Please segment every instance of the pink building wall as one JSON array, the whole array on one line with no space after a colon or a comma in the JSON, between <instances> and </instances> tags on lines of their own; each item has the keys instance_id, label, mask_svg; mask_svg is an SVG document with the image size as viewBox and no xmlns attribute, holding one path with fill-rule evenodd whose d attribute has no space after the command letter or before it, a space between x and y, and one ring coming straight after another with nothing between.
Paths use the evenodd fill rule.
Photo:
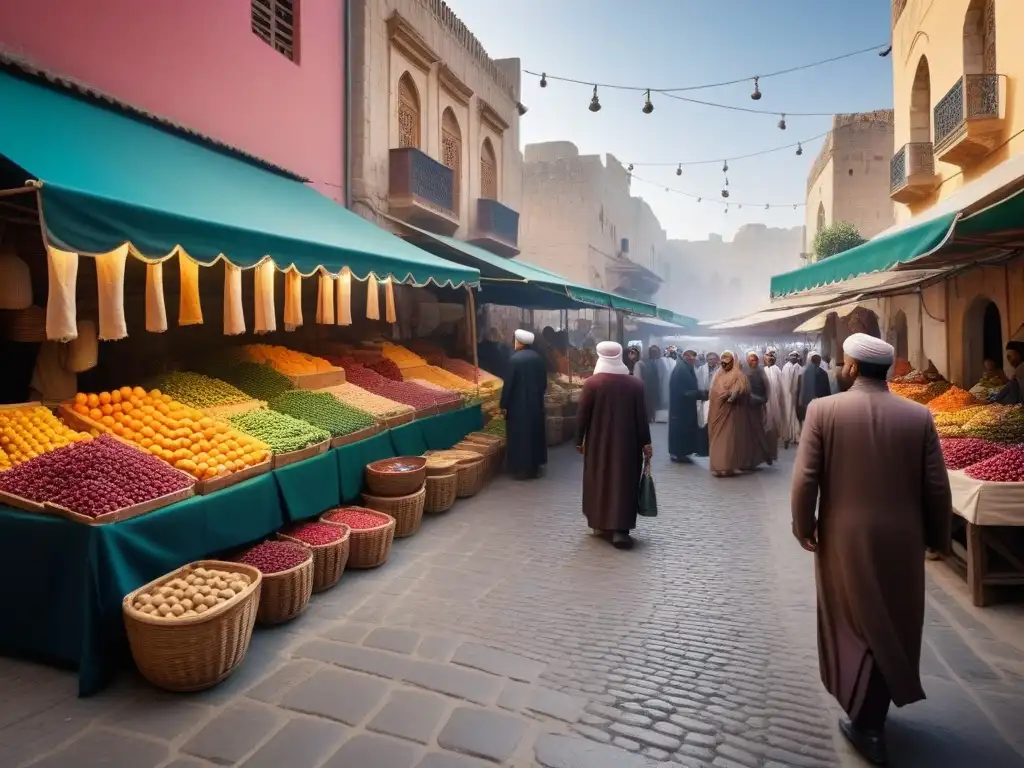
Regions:
<instances>
[{"instance_id":1,"label":"pink building wall","mask_svg":"<svg viewBox=\"0 0 1024 768\"><path fill-rule=\"evenodd\" d=\"M32 0L28 2L0 2L0 49L25 58L44 68L71 77L136 106L162 116L309 178L323 194L342 202L344 180L345 115L344 0L297 0L299 29L297 62L289 61L250 31L250 0Z\"/></svg>"}]
</instances>

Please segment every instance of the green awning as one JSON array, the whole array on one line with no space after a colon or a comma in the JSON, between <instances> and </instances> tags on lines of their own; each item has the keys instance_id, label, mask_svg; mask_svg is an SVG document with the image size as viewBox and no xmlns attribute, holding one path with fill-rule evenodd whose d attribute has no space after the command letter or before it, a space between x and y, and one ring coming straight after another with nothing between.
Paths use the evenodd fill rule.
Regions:
<instances>
[{"instance_id":1,"label":"green awning","mask_svg":"<svg viewBox=\"0 0 1024 768\"><path fill-rule=\"evenodd\" d=\"M658 319L672 324L684 329L696 327L699 323L698 319L676 313L668 309L658 307L657 314Z\"/></svg>"},{"instance_id":2,"label":"green awning","mask_svg":"<svg viewBox=\"0 0 1024 768\"><path fill-rule=\"evenodd\" d=\"M195 260L208 266L222 256L237 267L252 267L268 256L282 271L292 266L306 276L322 267L334 274L347 266L358 279L391 277L406 284L478 285L478 270L442 260L391 234L333 202L300 181L219 150L208 143L166 130L156 123L38 80L0 71L0 100L5 116L0 122L0 154L41 182L40 200L47 239L57 247L85 254L106 253L128 242L146 259L163 259L180 247Z\"/></svg>"},{"instance_id":3,"label":"green awning","mask_svg":"<svg viewBox=\"0 0 1024 768\"><path fill-rule=\"evenodd\" d=\"M869 241L857 247L799 269L772 277L770 288L772 299L840 282L866 274L890 270L899 265L923 257L943 246L950 237L959 214L951 213Z\"/></svg>"}]
</instances>

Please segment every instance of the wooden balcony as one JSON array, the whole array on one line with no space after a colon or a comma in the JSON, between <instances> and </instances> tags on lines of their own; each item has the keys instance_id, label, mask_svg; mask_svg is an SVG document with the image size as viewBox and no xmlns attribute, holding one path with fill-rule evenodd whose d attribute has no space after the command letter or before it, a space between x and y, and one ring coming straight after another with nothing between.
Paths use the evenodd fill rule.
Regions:
<instances>
[{"instance_id":1,"label":"wooden balcony","mask_svg":"<svg viewBox=\"0 0 1024 768\"><path fill-rule=\"evenodd\" d=\"M451 169L416 148L390 149L389 168L389 210L390 214L415 226L443 235L453 235L459 226L459 217L455 197L454 175Z\"/></svg>"},{"instance_id":2,"label":"wooden balcony","mask_svg":"<svg viewBox=\"0 0 1024 768\"><path fill-rule=\"evenodd\" d=\"M933 146L931 142L915 142L904 145L892 158L890 168L890 197L894 202L910 204L928 197L937 189L941 180L935 171Z\"/></svg>"},{"instance_id":3,"label":"wooden balcony","mask_svg":"<svg viewBox=\"0 0 1024 768\"><path fill-rule=\"evenodd\" d=\"M969 167L990 153L1001 143L1005 122L1005 77L993 74L974 74L963 76L936 105L933 110L935 159L963 167Z\"/></svg>"},{"instance_id":4,"label":"wooden balcony","mask_svg":"<svg viewBox=\"0 0 1024 768\"><path fill-rule=\"evenodd\" d=\"M477 201L477 217L475 231L470 241L499 255L513 257L519 254L518 241L519 213L495 200L480 197Z\"/></svg>"}]
</instances>

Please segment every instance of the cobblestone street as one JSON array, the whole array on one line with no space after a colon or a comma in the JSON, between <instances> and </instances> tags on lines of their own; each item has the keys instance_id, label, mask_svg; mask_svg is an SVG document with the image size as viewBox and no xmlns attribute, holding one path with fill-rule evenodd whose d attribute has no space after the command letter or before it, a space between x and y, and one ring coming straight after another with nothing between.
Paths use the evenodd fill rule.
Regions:
<instances>
[{"instance_id":1,"label":"cobblestone street","mask_svg":"<svg viewBox=\"0 0 1024 768\"><path fill-rule=\"evenodd\" d=\"M306 614L278 630L256 629L245 665L219 687L197 695L163 695L127 673L94 699L77 699L73 674L0 658L0 766L140 768L242 765L252 768L470 768L494 764L554 768L700 768L811 768L860 764L836 738L836 710L818 680L812 562L788 533L790 451L779 465L747 477L714 481L703 464L668 465L664 426L657 426L655 444L660 517L640 522L635 550L622 553L590 535L579 512L580 458L568 446L554 450L546 478L529 484L498 478L479 496L424 524L416 538L396 542L390 563L377 571L347 573L338 587L314 598ZM1010 768L1024 765L1024 613L1017 607L967 608L964 588L942 563L931 563L924 668L928 701L893 713L889 733L892 763L897 766Z\"/></svg>"}]
</instances>

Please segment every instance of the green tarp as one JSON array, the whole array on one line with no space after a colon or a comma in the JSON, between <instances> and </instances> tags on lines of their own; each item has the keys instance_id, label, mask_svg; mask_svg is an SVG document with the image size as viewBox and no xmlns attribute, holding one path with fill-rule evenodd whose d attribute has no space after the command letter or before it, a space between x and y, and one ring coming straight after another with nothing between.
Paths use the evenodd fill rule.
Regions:
<instances>
[{"instance_id":1,"label":"green tarp","mask_svg":"<svg viewBox=\"0 0 1024 768\"><path fill-rule=\"evenodd\" d=\"M672 324L684 329L698 327L699 321L695 318L689 317L664 308L657 308L657 318L661 320Z\"/></svg>"},{"instance_id":2,"label":"green tarp","mask_svg":"<svg viewBox=\"0 0 1024 768\"><path fill-rule=\"evenodd\" d=\"M374 437L333 450L317 458L290 465L205 496L198 496L143 516L113 524L89 526L0 506L0 579L4 583L5 619L0 622L0 653L22 656L78 669L80 695L89 695L103 689L117 665L128 658L120 603L126 593L193 560L227 555L272 535L291 521L311 517L340 502L358 501L365 463L398 455L390 430ZM482 426L481 407L475 406L411 422L409 432L418 434L417 440L431 448L447 448ZM24 578L25 573L45 573L45 578Z\"/></svg>"},{"instance_id":3,"label":"green tarp","mask_svg":"<svg viewBox=\"0 0 1024 768\"><path fill-rule=\"evenodd\" d=\"M952 213L907 228L887 236L880 237L832 257L814 263L800 269L774 276L771 280L771 296L775 298L843 281L866 274L885 271L928 254L940 247L949 239L958 215Z\"/></svg>"},{"instance_id":4,"label":"green tarp","mask_svg":"<svg viewBox=\"0 0 1024 768\"><path fill-rule=\"evenodd\" d=\"M100 104L70 91L0 71L0 102L5 116L0 122L0 154L43 183L41 201L48 239L58 247L91 255L110 251L129 241L148 258L164 258L178 245L199 262L210 265L221 254L238 267L251 267L269 255L281 270L293 265L303 274L312 274L320 265L335 273L347 266L360 280L371 274L417 284L460 285L478 283L477 270L443 260L391 234L342 207L301 182L163 128L148 120Z\"/></svg>"}]
</instances>

